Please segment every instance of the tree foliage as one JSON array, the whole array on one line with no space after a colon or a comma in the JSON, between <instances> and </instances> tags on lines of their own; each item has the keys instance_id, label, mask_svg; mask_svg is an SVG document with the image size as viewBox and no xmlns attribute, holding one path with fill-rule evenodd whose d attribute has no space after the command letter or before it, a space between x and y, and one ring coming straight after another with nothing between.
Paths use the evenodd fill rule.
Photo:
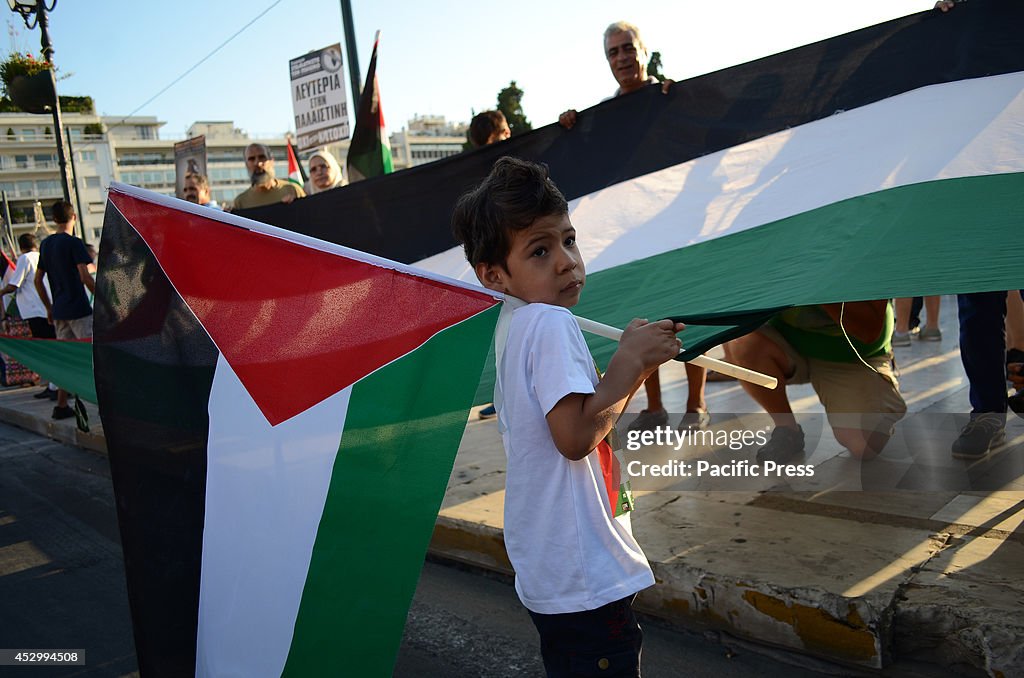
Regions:
<instances>
[{"instance_id":1,"label":"tree foliage","mask_svg":"<svg viewBox=\"0 0 1024 678\"><path fill-rule=\"evenodd\" d=\"M503 113L513 136L532 130L532 124L527 120L521 104L524 91L517 87L516 81L511 81L509 86L499 92L497 98L497 109Z\"/></svg>"},{"instance_id":2,"label":"tree foliage","mask_svg":"<svg viewBox=\"0 0 1024 678\"><path fill-rule=\"evenodd\" d=\"M662 58L659 51L653 51L651 55L647 70L649 75L655 77L660 82L664 82L666 78L662 71Z\"/></svg>"},{"instance_id":3,"label":"tree foliage","mask_svg":"<svg viewBox=\"0 0 1024 678\"><path fill-rule=\"evenodd\" d=\"M61 95L59 98L62 112L91 114L95 114L95 107L93 99L89 96L69 96Z\"/></svg>"}]
</instances>

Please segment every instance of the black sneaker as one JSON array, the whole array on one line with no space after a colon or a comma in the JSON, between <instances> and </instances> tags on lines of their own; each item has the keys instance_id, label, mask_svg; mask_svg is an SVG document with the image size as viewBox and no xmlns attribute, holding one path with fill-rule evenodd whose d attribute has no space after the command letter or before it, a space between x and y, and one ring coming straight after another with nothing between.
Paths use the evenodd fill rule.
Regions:
<instances>
[{"instance_id":1,"label":"black sneaker","mask_svg":"<svg viewBox=\"0 0 1024 678\"><path fill-rule=\"evenodd\" d=\"M782 426L777 426L773 429L770 440L756 452L756 459L759 464L768 461L783 463L803 454L805 441L804 432L798 424L795 429L790 427Z\"/></svg>"},{"instance_id":2,"label":"black sneaker","mask_svg":"<svg viewBox=\"0 0 1024 678\"><path fill-rule=\"evenodd\" d=\"M52 415L52 419L59 420L71 418L75 417L75 411L70 407L66 406L62 407L58 406L54 408Z\"/></svg>"},{"instance_id":3,"label":"black sneaker","mask_svg":"<svg viewBox=\"0 0 1024 678\"><path fill-rule=\"evenodd\" d=\"M44 387L44 389L37 393L32 396L35 399L51 399L50 393L52 393L48 387ZM56 392L53 390L54 397L56 396Z\"/></svg>"},{"instance_id":4,"label":"black sneaker","mask_svg":"<svg viewBox=\"0 0 1024 678\"><path fill-rule=\"evenodd\" d=\"M954 458L974 460L983 458L992 450L1002 444L1005 439L1005 415L998 413L982 413L972 415L971 419L961 432L959 436L952 444L951 453Z\"/></svg>"}]
</instances>

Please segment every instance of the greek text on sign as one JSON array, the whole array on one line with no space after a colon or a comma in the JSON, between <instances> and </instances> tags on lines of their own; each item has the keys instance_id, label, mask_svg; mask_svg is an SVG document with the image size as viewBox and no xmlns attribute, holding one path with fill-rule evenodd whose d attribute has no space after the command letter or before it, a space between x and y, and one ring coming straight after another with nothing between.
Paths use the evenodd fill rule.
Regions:
<instances>
[{"instance_id":1,"label":"greek text on sign","mask_svg":"<svg viewBox=\"0 0 1024 678\"><path fill-rule=\"evenodd\" d=\"M340 44L335 44L289 61L297 143L300 152L346 139L350 136L346 88L342 74L342 58Z\"/></svg>"}]
</instances>

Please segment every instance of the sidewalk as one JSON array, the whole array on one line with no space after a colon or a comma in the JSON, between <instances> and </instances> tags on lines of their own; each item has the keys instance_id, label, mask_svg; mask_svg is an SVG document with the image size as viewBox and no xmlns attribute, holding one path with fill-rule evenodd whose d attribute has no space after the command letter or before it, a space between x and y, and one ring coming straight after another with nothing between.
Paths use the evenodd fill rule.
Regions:
<instances>
[{"instance_id":1,"label":"sidewalk","mask_svg":"<svg viewBox=\"0 0 1024 678\"><path fill-rule=\"evenodd\" d=\"M909 413L881 458L862 467L837 444L826 424L815 448L808 437L808 460L818 469L813 483L802 483L799 491L769 491L769 486L733 491L717 489L662 490L638 493L633 529L655 570L657 585L638 596L640 610L687 626L727 632L733 636L864 668L921 663L945 673L1000 676L1024 674L1024 420L1008 414L1006 448L973 465L950 458L949 447L970 409L959 355L955 298L942 303L942 341L895 349ZM501 540L505 457L495 421L481 421L471 415L435 532L433 552L506 573L511 571ZM736 419L721 413L755 413L758 409L736 382L709 382L707 392L714 427L729 427ZM685 371L674 363L662 369L663 399L670 411L685 403ZM790 387L791 402L798 413L824 412L810 385ZM901 467L901 435L927 451L924 463ZM988 479L986 491L957 489L957 481ZM637 412L644 406L642 390L628 410ZM859 491L866 484L889 491ZM752 460L751 450L734 455ZM952 484L948 492L928 489Z\"/></svg>"},{"instance_id":2,"label":"sidewalk","mask_svg":"<svg viewBox=\"0 0 1024 678\"><path fill-rule=\"evenodd\" d=\"M943 341L896 349L903 393L910 412L880 460L862 467L837 444L826 424L813 448L809 437L807 462L816 465L816 477L783 491L769 483L745 483L740 490L696 480L663 489L639 488L633 528L655 571L658 584L638 596L638 609L684 626L726 632L731 636L867 669L919 663L945 673L1000 676L1024 675L1024 419L1008 415L1007 446L982 462L967 464L949 458L949 447L969 406L958 348L955 299L943 302ZM501 572L511 573L502 538L505 458L495 420L480 421L474 411L470 417L431 544L432 553ZM73 420L51 421L52 402L32 399L35 388L0 390L0 420L66 442L102 452L106 447L96 408L89 405L92 433L78 433ZM741 426L758 409L736 382L710 382L707 391L715 429ZM685 401L685 374L681 364L672 364L662 369L663 398L671 410ZM812 416L823 411L809 385L789 388L794 409ZM668 450L665 457L721 459L721 451ZM928 453L909 466L900 446L901 436ZM972 490L957 486L967 479L988 489ZM735 458L753 459L752 450L735 452ZM629 411L643 408L642 393Z\"/></svg>"},{"instance_id":3,"label":"sidewalk","mask_svg":"<svg viewBox=\"0 0 1024 678\"><path fill-rule=\"evenodd\" d=\"M98 409L93 403L84 403L89 417L90 431L86 433L77 429L75 417L58 421L52 419L51 415L56 403L48 399L36 399L32 397L41 391L41 386L0 388L0 421L50 438L59 442L106 454L106 443L102 430Z\"/></svg>"}]
</instances>

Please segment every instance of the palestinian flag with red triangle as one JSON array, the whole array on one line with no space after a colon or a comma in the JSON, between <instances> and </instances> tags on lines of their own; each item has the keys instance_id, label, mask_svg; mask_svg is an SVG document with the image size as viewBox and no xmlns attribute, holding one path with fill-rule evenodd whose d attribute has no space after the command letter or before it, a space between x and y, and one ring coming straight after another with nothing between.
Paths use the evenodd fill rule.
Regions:
<instances>
[{"instance_id":1,"label":"palestinian flag with red triangle","mask_svg":"<svg viewBox=\"0 0 1024 678\"><path fill-rule=\"evenodd\" d=\"M380 30L376 34L365 84L359 99L355 126L347 157L348 172L352 182L387 174L393 172L393 163L389 140L387 135L380 98L380 90L376 69Z\"/></svg>"},{"instance_id":2,"label":"palestinian flag with red triangle","mask_svg":"<svg viewBox=\"0 0 1024 678\"><path fill-rule=\"evenodd\" d=\"M288 181L292 183L299 188L304 188L304 183L306 178L297 159L294 147L289 137L287 145L288 175Z\"/></svg>"},{"instance_id":3,"label":"palestinian flag with red triangle","mask_svg":"<svg viewBox=\"0 0 1024 678\"><path fill-rule=\"evenodd\" d=\"M140 668L145 675L383 675L391 672L409 605L497 319L499 300L484 291L364 254L115 183L109 195L102 245L113 252L100 276L96 325L96 381L117 498ZM157 312L162 318L141 322L136 314Z\"/></svg>"}]
</instances>

